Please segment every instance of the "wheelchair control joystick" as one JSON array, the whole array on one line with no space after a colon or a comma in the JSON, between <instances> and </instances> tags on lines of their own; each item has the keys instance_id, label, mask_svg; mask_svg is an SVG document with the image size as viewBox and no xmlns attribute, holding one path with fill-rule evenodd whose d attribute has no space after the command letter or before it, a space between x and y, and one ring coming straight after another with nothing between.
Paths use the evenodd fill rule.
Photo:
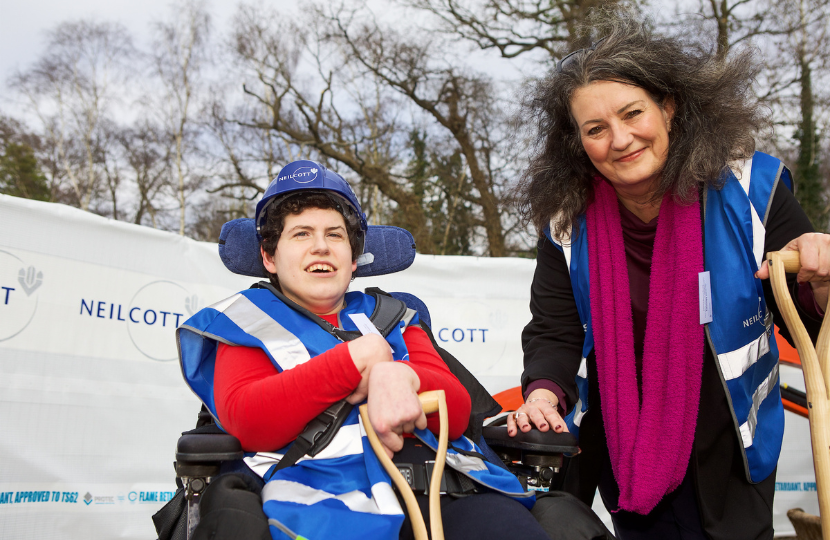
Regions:
<instances>
[{"instance_id":1,"label":"wheelchair control joystick","mask_svg":"<svg viewBox=\"0 0 830 540\"><path fill-rule=\"evenodd\" d=\"M557 433L553 431L542 432L534 428L526 433L521 431L511 438L504 423L504 417L500 419L483 428L483 438L491 449L495 451L507 468L517 476L524 487L529 490L546 492L556 488L552 486L555 475L563 465L565 455L575 454L579 451L576 439L571 433Z\"/></svg>"}]
</instances>

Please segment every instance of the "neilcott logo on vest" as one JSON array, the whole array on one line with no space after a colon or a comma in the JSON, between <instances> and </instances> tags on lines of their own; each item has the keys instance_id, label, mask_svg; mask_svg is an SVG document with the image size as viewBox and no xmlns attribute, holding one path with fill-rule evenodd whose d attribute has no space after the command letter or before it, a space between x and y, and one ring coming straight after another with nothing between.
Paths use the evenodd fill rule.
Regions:
<instances>
[{"instance_id":1,"label":"neilcott logo on vest","mask_svg":"<svg viewBox=\"0 0 830 540\"><path fill-rule=\"evenodd\" d=\"M38 268L29 264L19 257L7 251L0 250L0 342L10 339L18 335L26 329L33 319L37 309L39 292L44 280L44 273Z\"/></svg>"},{"instance_id":2,"label":"neilcott logo on vest","mask_svg":"<svg viewBox=\"0 0 830 540\"><path fill-rule=\"evenodd\" d=\"M757 312L747 319L743 320L743 326L745 328L757 323L765 323L765 317L761 309L761 300L759 297L758 304L758 308Z\"/></svg>"},{"instance_id":3,"label":"neilcott logo on vest","mask_svg":"<svg viewBox=\"0 0 830 540\"><path fill-rule=\"evenodd\" d=\"M302 166L295 169L289 174L285 174L278 177L277 181L279 182L287 180L292 180L296 183L303 184L309 183L317 179L317 176L320 170L318 167L308 166Z\"/></svg>"}]
</instances>

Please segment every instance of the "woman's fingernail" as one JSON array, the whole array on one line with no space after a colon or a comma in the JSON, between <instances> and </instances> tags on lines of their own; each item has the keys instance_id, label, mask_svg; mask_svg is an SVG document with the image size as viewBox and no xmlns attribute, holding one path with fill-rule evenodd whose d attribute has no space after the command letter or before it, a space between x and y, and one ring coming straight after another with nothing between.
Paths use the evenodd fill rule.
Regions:
<instances>
[{"instance_id":1,"label":"woman's fingernail","mask_svg":"<svg viewBox=\"0 0 830 540\"><path fill-rule=\"evenodd\" d=\"M539 428L541 429L545 429L547 426L547 424L543 423L541 424L540 424Z\"/></svg>"}]
</instances>

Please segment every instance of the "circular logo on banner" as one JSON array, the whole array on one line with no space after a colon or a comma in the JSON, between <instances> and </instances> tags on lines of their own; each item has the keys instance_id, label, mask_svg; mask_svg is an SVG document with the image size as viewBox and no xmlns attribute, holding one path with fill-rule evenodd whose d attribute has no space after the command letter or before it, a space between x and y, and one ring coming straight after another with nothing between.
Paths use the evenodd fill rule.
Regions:
<instances>
[{"instance_id":1,"label":"circular logo on banner","mask_svg":"<svg viewBox=\"0 0 830 540\"><path fill-rule=\"evenodd\" d=\"M10 339L21 333L31 322L37 309L38 301L38 292L43 282L43 272L33 266L27 264L20 258L8 252L0 250L0 342Z\"/></svg>"},{"instance_id":2,"label":"circular logo on banner","mask_svg":"<svg viewBox=\"0 0 830 540\"><path fill-rule=\"evenodd\" d=\"M143 286L131 299L126 315L129 336L135 346L144 356L157 361L171 361L177 359L175 329L201 307L198 297L191 294L181 285L168 281L156 281Z\"/></svg>"}]
</instances>

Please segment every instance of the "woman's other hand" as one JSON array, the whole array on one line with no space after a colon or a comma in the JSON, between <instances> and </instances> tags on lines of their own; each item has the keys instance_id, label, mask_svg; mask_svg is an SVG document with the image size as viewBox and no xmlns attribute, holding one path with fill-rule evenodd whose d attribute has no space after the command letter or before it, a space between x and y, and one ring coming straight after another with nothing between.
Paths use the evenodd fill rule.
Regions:
<instances>
[{"instance_id":1,"label":"woman's other hand","mask_svg":"<svg viewBox=\"0 0 830 540\"><path fill-rule=\"evenodd\" d=\"M427 420L418 397L420 382L418 375L404 362L391 362L374 365L369 378L368 412L369 419L389 458L403 448L403 433L410 433L416 428L424 430L427 426Z\"/></svg>"},{"instance_id":2,"label":"woman's other hand","mask_svg":"<svg viewBox=\"0 0 830 540\"><path fill-rule=\"evenodd\" d=\"M802 283L810 282L817 304L826 310L830 282L830 235L819 233L806 233L787 244L781 251L799 251L801 269L797 275L797 282ZM768 263L766 259L755 276L761 279L769 279Z\"/></svg>"},{"instance_id":3,"label":"woman's other hand","mask_svg":"<svg viewBox=\"0 0 830 540\"><path fill-rule=\"evenodd\" d=\"M367 398L369 385L369 377L373 367L380 363L391 363L393 359L390 347L384 338L375 334L368 334L348 342L349 353L355 366L361 374L361 380L354 392L347 397L347 402L354 405L362 402Z\"/></svg>"},{"instance_id":4,"label":"woman's other hand","mask_svg":"<svg viewBox=\"0 0 830 540\"><path fill-rule=\"evenodd\" d=\"M525 403L516 411L507 415L507 431L509 436L515 436L519 430L526 433L535 425L539 430L544 432L550 429L557 433L569 431L565 422L559 413L557 396L551 391L543 389L537 389L532 392Z\"/></svg>"}]
</instances>

